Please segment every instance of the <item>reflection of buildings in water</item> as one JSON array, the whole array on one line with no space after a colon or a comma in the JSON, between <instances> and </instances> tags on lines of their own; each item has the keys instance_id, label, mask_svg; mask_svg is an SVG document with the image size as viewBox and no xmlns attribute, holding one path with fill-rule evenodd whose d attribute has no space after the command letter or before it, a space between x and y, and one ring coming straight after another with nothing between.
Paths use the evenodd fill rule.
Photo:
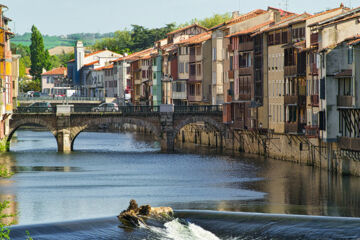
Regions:
<instances>
[{"instance_id":1,"label":"reflection of buildings in water","mask_svg":"<svg viewBox=\"0 0 360 240\"><path fill-rule=\"evenodd\" d=\"M13 180L12 180L8 178L0 178L0 198L0 202L7 201L9 201L9 207L0 214L13 215L12 217L9 217L2 220L2 223L7 224L15 224L19 221L18 220L17 216L15 216L17 212L17 203L15 202L16 196L11 194L5 193L4 194L1 190L5 187L11 186L13 184ZM14 158L7 154L3 154L0 159L0 166L4 169L9 173L12 173L15 166L15 162Z\"/></svg>"}]
</instances>

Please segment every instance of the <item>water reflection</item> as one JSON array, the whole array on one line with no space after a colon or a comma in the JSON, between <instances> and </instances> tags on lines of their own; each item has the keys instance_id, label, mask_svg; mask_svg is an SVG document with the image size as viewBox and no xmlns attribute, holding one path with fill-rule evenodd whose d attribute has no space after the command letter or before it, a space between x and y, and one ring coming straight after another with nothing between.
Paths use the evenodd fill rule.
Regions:
<instances>
[{"instance_id":1,"label":"water reflection","mask_svg":"<svg viewBox=\"0 0 360 240\"><path fill-rule=\"evenodd\" d=\"M215 149L193 145L184 145L184 150L175 154L161 154L157 142L150 136L115 133L81 133L75 144L75 152L67 155L56 153L56 143L52 142L53 136L48 132L19 131L17 143L12 143L12 153L0 155L0 162L16 173L13 178L0 180L0 199L10 198L14 204L11 211L15 213L17 207L20 212L19 222L22 224L98 217L114 215L126 207L129 199L135 198L143 204L160 205L169 205L177 209L202 209L228 211L262 212L266 213L323 215L360 217L360 178L334 175L308 166L302 166L288 162L266 159L257 156L228 152L221 152ZM30 150L34 143L37 138L37 150Z\"/></svg>"}]
</instances>

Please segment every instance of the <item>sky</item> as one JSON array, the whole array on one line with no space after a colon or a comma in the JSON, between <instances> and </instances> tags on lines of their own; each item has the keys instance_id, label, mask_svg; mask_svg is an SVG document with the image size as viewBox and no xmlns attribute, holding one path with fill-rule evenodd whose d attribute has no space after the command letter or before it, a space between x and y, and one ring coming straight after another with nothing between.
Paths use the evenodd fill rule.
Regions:
<instances>
[{"instance_id":1,"label":"sky","mask_svg":"<svg viewBox=\"0 0 360 240\"><path fill-rule=\"evenodd\" d=\"M258 8L265 9L269 6L285 9L287 1L288 10L299 13L307 12L313 13L332 8L338 7L342 1L332 0L241 0L0 0L0 3L9 7L6 11L5 15L13 20L10 26L14 32L19 33L30 32L33 23L43 34L56 35L63 35L73 33L87 32L94 33L103 33L112 32L126 28L130 28L131 24L141 25L149 28L166 26L164 24L175 22L179 24L189 21L194 18L202 18L211 16L215 13L223 14L227 12L240 11L240 13L245 13ZM360 0L344 0L344 5L353 7L360 6Z\"/></svg>"}]
</instances>

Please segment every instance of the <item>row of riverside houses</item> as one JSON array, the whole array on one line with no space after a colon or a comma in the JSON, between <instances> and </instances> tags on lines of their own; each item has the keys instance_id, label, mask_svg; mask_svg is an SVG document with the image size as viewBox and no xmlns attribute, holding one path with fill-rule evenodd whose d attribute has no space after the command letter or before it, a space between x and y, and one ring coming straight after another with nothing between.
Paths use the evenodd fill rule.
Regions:
<instances>
[{"instance_id":1,"label":"row of riverside houses","mask_svg":"<svg viewBox=\"0 0 360 240\"><path fill-rule=\"evenodd\" d=\"M6 147L6 139L3 137L8 134L9 128L9 121L13 112L13 110L17 105L16 99L18 94L19 63L20 56L18 55L12 54L10 46L10 40L14 35L8 25L8 23L12 20L3 15L8 6L0 4L0 72L1 78L0 82L1 86L0 95L0 139L2 140L0 144L2 149Z\"/></svg>"},{"instance_id":2,"label":"row of riverside houses","mask_svg":"<svg viewBox=\"0 0 360 240\"><path fill-rule=\"evenodd\" d=\"M350 131L344 122L339 123L339 108L348 107L360 107L360 98L358 93L360 81L359 71L360 67L360 8L349 9L342 4L338 7L312 15L307 13L298 14L270 7L266 10L259 9L240 15L234 11L232 19L210 29L194 24L169 33L166 38L155 42L152 48L124 56L105 50L86 55L80 41L75 48L75 59L68 63L68 76L76 87L78 95L92 97L106 97L113 98L120 102L130 101L135 105L150 105L157 106L161 104L188 105L223 105L223 121L234 129L251 129L262 128L271 129L278 133L305 133L309 137L318 137L328 142L335 141L340 134L352 136L360 134L359 126Z\"/></svg>"}]
</instances>

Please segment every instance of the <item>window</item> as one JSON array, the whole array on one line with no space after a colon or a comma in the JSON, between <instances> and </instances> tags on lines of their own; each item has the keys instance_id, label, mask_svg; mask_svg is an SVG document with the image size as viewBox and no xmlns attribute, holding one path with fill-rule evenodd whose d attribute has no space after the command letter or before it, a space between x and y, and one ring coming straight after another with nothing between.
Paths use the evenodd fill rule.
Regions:
<instances>
[{"instance_id":1,"label":"window","mask_svg":"<svg viewBox=\"0 0 360 240\"><path fill-rule=\"evenodd\" d=\"M196 68L195 64L191 64L190 67L190 75L195 75L196 73Z\"/></svg>"},{"instance_id":2,"label":"window","mask_svg":"<svg viewBox=\"0 0 360 240\"><path fill-rule=\"evenodd\" d=\"M189 87L189 94L190 96L194 96L195 94L195 85L194 84L190 84Z\"/></svg>"},{"instance_id":3,"label":"window","mask_svg":"<svg viewBox=\"0 0 360 240\"><path fill-rule=\"evenodd\" d=\"M201 94L201 84L197 84L195 85L196 87L195 91L196 89L196 96L200 96Z\"/></svg>"},{"instance_id":4,"label":"window","mask_svg":"<svg viewBox=\"0 0 360 240\"><path fill-rule=\"evenodd\" d=\"M185 73L189 73L189 63L187 62L183 63L185 64Z\"/></svg>"},{"instance_id":5,"label":"window","mask_svg":"<svg viewBox=\"0 0 360 240\"><path fill-rule=\"evenodd\" d=\"M216 61L217 56L216 55L216 48L213 48L212 57L213 61Z\"/></svg>"},{"instance_id":6,"label":"window","mask_svg":"<svg viewBox=\"0 0 360 240\"><path fill-rule=\"evenodd\" d=\"M230 56L230 70L233 70L233 56Z\"/></svg>"},{"instance_id":7,"label":"window","mask_svg":"<svg viewBox=\"0 0 360 240\"><path fill-rule=\"evenodd\" d=\"M251 67L252 63L251 62L251 54L250 52L246 52L244 53L240 53L239 56L239 67L242 68L247 67Z\"/></svg>"},{"instance_id":8,"label":"window","mask_svg":"<svg viewBox=\"0 0 360 240\"><path fill-rule=\"evenodd\" d=\"M282 43L280 42L281 38L281 33L279 32L275 34L275 43L276 45Z\"/></svg>"},{"instance_id":9,"label":"window","mask_svg":"<svg viewBox=\"0 0 360 240\"><path fill-rule=\"evenodd\" d=\"M287 31L283 31L282 34L282 44L284 44L288 43L288 32Z\"/></svg>"},{"instance_id":10,"label":"window","mask_svg":"<svg viewBox=\"0 0 360 240\"><path fill-rule=\"evenodd\" d=\"M179 73L184 73L184 62L179 62Z\"/></svg>"},{"instance_id":11,"label":"window","mask_svg":"<svg viewBox=\"0 0 360 240\"><path fill-rule=\"evenodd\" d=\"M348 64L352 64L353 62L353 48L351 45L348 49Z\"/></svg>"},{"instance_id":12,"label":"window","mask_svg":"<svg viewBox=\"0 0 360 240\"><path fill-rule=\"evenodd\" d=\"M197 46L199 47L196 47L196 55L201 55L201 46Z\"/></svg>"},{"instance_id":13,"label":"window","mask_svg":"<svg viewBox=\"0 0 360 240\"><path fill-rule=\"evenodd\" d=\"M197 72L196 70L197 73L197 76L201 76L201 72L202 74L201 69L201 64L197 64L196 66L197 70L196 68Z\"/></svg>"}]
</instances>

